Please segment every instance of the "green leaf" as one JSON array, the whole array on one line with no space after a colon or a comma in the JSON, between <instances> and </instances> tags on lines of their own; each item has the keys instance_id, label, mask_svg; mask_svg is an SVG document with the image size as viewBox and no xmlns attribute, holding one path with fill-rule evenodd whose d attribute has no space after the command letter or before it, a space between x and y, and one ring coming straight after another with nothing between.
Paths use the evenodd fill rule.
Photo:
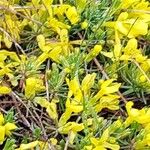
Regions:
<instances>
[{"instance_id":1,"label":"green leaf","mask_svg":"<svg viewBox=\"0 0 150 150\"><path fill-rule=\"evenodd\" d=\"M7 122L13 123L14 121L14 113L13 109L12 109L8 111L7 115L4 116L5 123L9 123Z\"/></svg>"},{"instance_id":2,"label":"green leaf","mask_svg":"<svg viewBox=\"0 0 150 150\"><path fill-rule=\"evenodd\" d=\"M13 139L7 139L7 140L3 149L4 150L15 150L15 140Z\"/></svg>"}]
</instances>

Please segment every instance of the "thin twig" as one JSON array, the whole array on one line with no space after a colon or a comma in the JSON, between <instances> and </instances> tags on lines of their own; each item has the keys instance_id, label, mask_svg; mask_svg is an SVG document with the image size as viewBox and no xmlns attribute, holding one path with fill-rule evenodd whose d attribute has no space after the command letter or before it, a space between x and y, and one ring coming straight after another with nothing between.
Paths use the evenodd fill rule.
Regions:
<instances>
[{"instance_id":1,"label":"thin twig","mask_svg":"<svg viewBox=\"0 0 150 150\"><path fill-rule=\"evenodd\" d=\"M150 84L150 79L149 78L146 74L145 72L138 63L139 62L137 62L134 60L131 61L139 68L139 69L145 77Z\"/></svg>"},{"instance_id":2,"label":"thin twig","mask_svg":"<svg viewBox=\"0 0 150 150\"><path fill-rule=\"evenodd\" d=\"M68 136L66 141L64 150L68 150L69 141L69 137Z\"/></svg>"},{"instance_id":3,"label":"thin twig","mask_svg":"<svg viewBox=\"0 0 150 150\"><path fill-rule=\"evenodd\" d=\"M16 93L12 91L11 94L12 95L24 106L31 115L35 122L40 126L38 121L34 116L32 112L30 110L22 100Z\"/></svg>"},{"instance_id":4,"label":"thin twig","mask_svg":"<svg viewBox=\"0 0 150 150\"><path fill-rule=\"evenodd\" d=\"M26 55L24 51L21 46L17 43L15 39L12 38L6 30L1 27L0 26L0 31L4 33L8 38L12 40L12 41L15 45L15 46L19 48L24 55Z\"/></svg>"},{"instance_id":5,"label":"thin twig","mask_svg":"<svg viewBox=\"0 0 150 150\"><path fill-rule=\"evenodd\" d=\"M20 117L22 118L23 124L30 128L32 131L30 123L28 121L25 117L21 112L17 104L16 103L16 107ZM11 94L11 96L14 102L17 103L15 96Z\"/></svg>"},{"instance_id":6,"label":"thin twig","mask_svg":"<svg viewBox=\"0 0 150 150\"><path fill-rule=\"evenodd\" d=\"M44 134L44 136L46 139L47 141L48 139L48 137L46 133L42 122L40 117L39 116L34 109L34 113L38 119L41 126L42 130Z\"/></svg>"},{"instance_id":7,"label":"thin twig","mask_svg":"<svg viewBox=\"0 0 150 150\"><path fill-rule=\"evenodd\" d=\"M47 100L50 101L49 91L49 87L47 75L47 70L49 70L50 66L50 59L49 61L48 59L47 64L45 75L45 82L46 90Z\"/></svg>"},{"instance_id":8,"label":"thin twig","mask_svg":"<svg viewBox=\"0 0 150 150\"><path fill-rule=\"evenodd\" d=\"M130 9L125 9L125 11L130 12L137 13L141 13L150 14L150 11L142 10Z\"/></svg>"},{"instance_id":9,"label":"thin twig","mask_svg":"<svg viewBox=\"0 0 150 150\"><path fill-rule=\"evenodd\" d=\"M8 8L7 6L7 8L3 6L0 6L1 8L2 9L16 15L18 15L23 18L27 19L41 26L43 26L43 23L40 22L36 20L31 17L26 16L16 11L11 8Z\"/></svg>"}]
</instances>

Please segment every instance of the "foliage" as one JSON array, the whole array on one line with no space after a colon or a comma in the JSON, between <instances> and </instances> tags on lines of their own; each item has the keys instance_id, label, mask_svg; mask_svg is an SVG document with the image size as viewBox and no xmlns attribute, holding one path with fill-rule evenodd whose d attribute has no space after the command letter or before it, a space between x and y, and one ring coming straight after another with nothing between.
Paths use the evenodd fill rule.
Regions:
<instances>
[{"instance_id":1,"label":"foliage","mask_svg":"<svg viewBox=\"0 0 150 150\"><path fill-rule=\"evenodd\" d=\"M103 0L20 0L0 0L0 96L1 100L0 105L0 148L6 150L17 150L38 149L43 150L54 149L96 150L117 150L121 149L126 150L132 149L139 150L143 150L150 149L150 109L149 104L150 82L150 69L149 46L150 32L149 28L150 24L150 2L147 0L113 0L109 1Z\"/></svg>"}]
</instances>

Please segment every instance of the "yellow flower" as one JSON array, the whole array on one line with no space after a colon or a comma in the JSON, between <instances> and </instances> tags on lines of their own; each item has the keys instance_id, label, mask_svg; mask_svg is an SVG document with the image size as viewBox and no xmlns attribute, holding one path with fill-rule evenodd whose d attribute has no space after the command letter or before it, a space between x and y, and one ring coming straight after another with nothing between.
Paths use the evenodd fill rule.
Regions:
<instances>
[{"instance_id":1,"label":"yellow flower","mask_svg":"<svg viewBox=\"0 0 150 150\"><path fill-rule=\"evenodd\" d=\"M134 8L130 10L129 17L131 18L136 17L137 18L138 17L140 19L146 21L144 22L149 22L150 20L150 14L148 13L150 9L149 2L144 0L141 1L137 3L135 3L137 4L132 7Z\"/></svg>"},{"instance_id":2,"label":"yellow flower","mask_svg":"<svg viewBox=\"0 0 150 150\"><path fill-rule=\"evenodd\" d=\"M147 80L145 76L143 75L141 75L139 79L141 82L146 82Z\"/></svg>"},{"instance_id":3,"label":"yellow flower","mask_svg":"<svg viewBox=\"0 0 150 150\"><path fill-rule=\"evenodd\" d=\"M58 140L54 138L50 138L50 141L52 145L56 145L58 141L56 141Z\"/></svg>"},{"instance_id":4,"label":"yellow flower","mask_svg":"<svg viewBox=\"0 0 150 150\"><path fill-rule=\"evenodd\" d=\"M95 45L93 49L88 53L85 59L86 62L90 62L92 59L93 61L93 57L94 58L101 52L102 48L102 46L100 45Z\"/></svg>"},{"instance_id":5,"label":"yellow flower","mask_svg":"<svg viewBox=\"0 0 150 150\"><path fill-rule=\"evenodd\" d=\"M69 10L66 11L66 15L69 20L70 20L71 24L76 24L79 20L79 16L75 7L71 7L67 9Z\"/></svg>"},{"instance_id":6,"label":"yellow flower","mask_svg":"<svg viewBox=\"0 0 150 150\"><path fill-rule=\"evenodd\" d=\"M98 139L93 137L91 138L90 139L93 146L93 149L91 150L105 150L109 149L114 150L119 150L120 148L120 146L115 143L113 143L113 144L108 142L108 141L110 137L109 131L107 128L103 133L101 137Z\"/></svg>"},{"instance_id":7,"label":"yellow flower","mask_svg":"<svg viewBox=\"0 0 150 150\"><path fill-rule=\"evenodd\" d=\"M70 130L71 131L78 132L84 129L84 127L83 123L79 124L80 123L71 122L66 123L64 126L63 126L59 128L59 132L63 134L68 134Z\"/></svg>"},{"instance_id":8,"label":"yellow flower","mask_svg":"<svg viewBox=\"0 0 150 150\"><path fill-rule=\"evenodd\" d=\"M74 100L75 98L76 103L78 103L82 102L83 97L82 92L80 88L80 85L78 80L76 76L73 80L69 81L69 79L66 79L66 81L69 87L68 98L71 98L72 95L74 95Z\"/></svg>"},{"instance_id":9,"label":"yellow flower","mask_svg":"<svg viewBox=\"0 0 150 150\"><path fill-rule=\"evenodd\" d=\"M91 87L93 86L96 75L95 73L91 74L86 75L82 82L81 86L78 81L76 76L73 80L69 81L69 79L66 79L66 81L69 87L68 97L66 101L66 109L64 113L62 115L59 120L59 126L63 126L71 116L73 112L76 113L80 113L83 109L83 96L89 96Z\"/></svg>"},{"instance_id":10,"label":"yellow flower","mask_svg":"<svg viewBox=\"0 0 150 150\"><path fill-rule=\"evenodd\" d=\"M113 83L114 79L108 79L110 80L103 81L101 85L100 84L100 89L98 93L93 97L91 99L91 104L96 107L95 108L96 112L100 112L103 108L107 108L111 110L115 110L119 109L119 96L114 93L120 89L118 88L122 85L119 83Z\"/></svg>"},{"instance_id":11,"label":"yellow flower","mask_svg":"<svg viewBox=\"0 0 150 150\"><path fill-rule=\"evenodd\" d=\"M9 94L11 91L12 90L8 87L4 86L0 86L0 94Z\"/></svg>"},{"instance_id":12,"label":"yellow flower","mask_svg":"<svg viewBox=\"0 0 150 150\"><path fill-rule=\"evenodd\" d=\"M43 81L44 80L33 77L29 77L31 78L26 79L25 91L25 95L27 99L34 98L34 97L36 94L37 93L41 92L45 90L45 86L43 85Z\"/></svg>"},{"instance_id":13,"label":"yellow flower","mask_svg":"<svg viewBox=\"0 0 150 150\"><path fill-rule=\"evenodd\" d=\"M84 10L86 6L88 3L88 1L86 0L78 0L74 1L76 2L77 9L80 13L81 14Z\"/></svg>"},{"instance_id":14,"label":"yellow flower","mask_svg":"<svg viewBox=\"0 0 150 150\"><path fill-rule=\"evenodd\" d=\"M89 94L90 93L90 89L93 87L95 78L96 78L96 73L94 73L86 75L82 81L82 82L81 86L82 90L83 91L85 96Z\"/></svg>"},{"instance_id":15,"label":"yellow flower","mask_svg":"<svg viewBox=\"0 0 150 150\"><path fill-rule=\"evenodd\" d=\"M114 28L115 32L121 33L119 34L122 35L126 36L130 38L134 38L140 35L146 35L148 32L148 23L144 20L142 20L134 18L128 18L128 13L126 12L124 12L120 14L117 20L118 21L111 22L107 22L103 25L111 28ZM142 25L142 29L141 27Z\"/></svg>"},{"instance_id":16,"label":"yellow flower","mask_svg":"<svg viewBox=\"0 0 150 150\"><path fill-rule=\"evenodd\" d=\"M95 108L96 112L100 112L103 108L107 108L111 110L118 110L119 108L119 100L117 99L121 98L117 95L106 95L108 96L104 96L99 100L98 104L96 104Z\"/></svg>"},{"instance_id":17,"label":"yellow flower","mask_svg":"<svg viewBox=\"0 0 150 150\"><path fill-rule=\"evenodd\" d=\"M114 79L109 79L105 81L104 81L100 87L100 91L93 97L91 101L93 102L97 102L101 97L105 95L112 94L118 91L120 86L122 85L119 83L113 83Z\"/></svg>"},{"instance_id":18,"label":"yellow flower","mask_svg":"<svg viewBox=\"0 0 150 150\"><path fill-rule=\"evenodd\" d=\"M142 149L143 150L150 147L150 124L147 124L145 128L141 130L137 136L137 137L135 141L134 146L135 150L141 150Z\"/></svg>"},{"instance_id":19,"label":"yellow flower","mask_svg":"<svg viewBox=\"0 0 150 150\"><path fill-rule=\"evenodd\" d=\"M136 3L137 5L137 2L141 1L139 0L121 0L121 7L122 9L126 9L130 7L135 5Z\"/></svg>"},{"instance_id":20,"label":"yellow flower","mask_svg":"<svg viewBox=\"0 0 150 150\"><path fill-rule=\"evenodd\" d=\"M68 109L66 108L65 112L62 114L59 120L58 126L60 127L66 124L66 123L69 119L71 116L73 111L70 109Z\"/></svg>"},{"instance_id":21,"label":"yellow flower","mask_svg":"<svg viewBox=\"0 0 150 150\"><path fill-rule=\"evenodd\" d=\"M0 126L4 124L4 118L2 113L0 113Z\"/></svg>"},{"instance_id":22,"label":"yellow flower","mask_svg":"<svg viewBox=\"0 0 150 150\"><path fill-rule=\"evenodd\" d=\"M38 144L40 142L37 141L32 142L27 144L21 144L19 148L15 149L16 150L27 150L35 148Z\"/></svg>"},{"instance_id":23,"label":"yellow flower","mask_svg":"<svg viewBox=\"0 0 150 150\"><path fill-rule=\"evenodd\" d=\"M58 131L62 134L69 134L69 143L72 144L73 144L74 139L77 133L78 132L82 131L84 128L84 127L83 123L79 124L80 123L71 122L66 123L64 126L63 126L58 129Z\"/></svg>"},{"instance_id":24,"label":"yellow flower","mask_svg":"<svg viewBox=\"0 0 150 150\"><path fill-rule=\"evenodd\" d=\"M69 138L69 143L72 144L73 144L75 136L76 136L77 132L79 132L83 130L84 128L84 124L83 123L69 122L63 125L64 126L59 127L58 131L62 134L68 134ZM87 119L86 123L87 125L88 126L92 125L92 119Z\"/></svg>"},{"instance_id":25,"label":"yellow flower","mask_svg":"<svg viewBox=\"0 0 150 150\"><path fill-rule=\"evenodd\" d=\"M63 55L67 56L69 54L71 45L70 45L69 41L68 30L66 29L60 29L57 31L60 37L60 42L47 42L45 41L45 37L42 35L38 35L37 38L38 45L39 47L43 52L38 58L36 61L36 65L37 67L41 65L45 60L49 58L58 63L59 63L59 59L61 55Z\"/></svg>"},{"instance_id":26,"label":"yellow flower","mask_svg":"<svg viewBox=\"0 0 150 150\"><path fill-rule=\"evenodd\" d=\"M10 52L6 50L1 50L0 52L0 56L3 58L0 58L0 61L4 61L7 57L10 57L11 60L15 62L20 62L20 60L16 53L14 52Z\"/></svg>"},{"instance_id":27,"label":"yellow flower","mask_svg":"<svg viewBox=\"0 0 150 150\"><path fill-rule=\"evenodd\" d=\"M9 122L5 124L5 133L8 137L9 136L11 135L11 131L16 129L18 127L13 123L9 123Z\"/></svg>"},{"instance_id":28,"label":"yellow flower","mask_svg":"<svg viewBox=\"0 0 150 150\"><path fill-rule=\"evenodd\" d=\"M0 126L0 134L1 132L0 137L0 144L4 144L3 143L5 140L5 127L4 126Z\"/></svg>"},{"instance_id":29,"label":"yellow flower","mask_svg":"<svg viewBox=\"0 0 150 150\"><path fill-rule=\"evenodd\" d=\"M20 22L19 22L17 17L14 15L10 15L6 13L5 12L4 16L6 20L4 21L6 22L2 22L1 25L4 30L6 30L6 32L9 32L9 37L8 35L4 33L3 36L3 42L5 43L6 47L11 48L13 41L12 39L16 40L14 41L18 41L20 40L20 36L19 35L21 30L20 29ZM9 38L12 37L14 38ZM9 30L8 28L9 26Z\"/></svg>"},{"instance_id":30,"label":"yellow flower","mask_svg":"<svg viewBox=\"0 0 150 150\"><path fill-rule=\"evenodd\" d=\"M123 48L121 44L120 43L116 43L114 46L114 48L113 52L106 52L102 51L101 53L105 56L110 58L114 61L118 60L127 61L134 59L135 60L139 63L143 63L148 59L146 59L147 57L142 55L141 51L140 49L136 49L138 48L138 44L136 39L132 38L134 39L130 39L127 44L126 47Z\"/></svg>"},{"instance_id":31,"label":"yellow flower","mask_svg":"<svg viewBox=\"0 0 150 150\"><path fill-rule=\"evenodd\" d=\"M59 120L59 124L57 125L62 126L69 120L69 119L74 111L75 114L76 113L78 113L82 111L83 109L83 108L82 104L78 103L80 104L74 104L76 103L71 101L70 102L69 97L66 102L66 110L65 111L62 115Z\"/></svg>"},{"instance_id":32,"label":"yellow flower","mask_svg":"<svg viewBox=\"0 0 150 150\"><path fill-rule=\"evenodd\" d=\"M37 38L38 45L40 49L44 52L49 52L51 50L51 46L50 45L46 45L45 37L42 35L38 35Z\"/></svg>"},{"instance_id":33,"label":"yellow flower","mask_svg":"<svg viewBox=\"0 0 150 150\"><path fill-rule=\"evenodd\" d=\"M57 15L61 20L62 17L65 13L68 8L72 6L66 4L62 4L64 5L60 5L59 7L54 7L53 11L54 13L54 15Z\"/></svg>"},{"instance_id":34,"label":"yellow flower","mask_svg":"<svg viewBox=\"0 0 150 150\"><path fill-rule=\"evenodd\" d=\"M3 143L5 140L5 136L10 136L12 131L18 128L17 127L14 123L9 123L8 121L5 125L4 122L5 121L3 115L3 114L0 113L0 144L4 144Z\"/></svg>"},{"instance_id":35,"label":"yellow flower","mask_svg":"<svg viewBox=\"0 0 150 150\"><path fill-rule=\"evenodd\" d=\"M37 97L33 100L42 107L46 108L46 110L48 114L52 119L56 120L58 117L57 111L56 100L54 100L54 99L50 102L44 98L40 97Z\"/></svg>"},{"instance_id":36,"label":"yellow flower","mask_svg":"<svg viewBox=\"0 0 150 150\"><path fill-rule=\"evenodd\" d=\"M134 121L138 122L138 123L143 125L145 126L150 123L150 109L148 108L143 108L139 110L134 108L132 108L133 104L134 103L130 101L130 103L129 101L126 105L126 109L128 114L128 117L125 122L125 125L128 126Z\"/></svg>"},{"instance_id":37,"label":"yellow flower","mask_svg":"<svg viewBox=\"0 0 150 150\"><path fill-rule=\"evenodd\" d=\"M81 27L82 29L86 29L88 27L88 23L89 22L85 21L81 23Z\"/></svg>"},{"instance_id":38,"label":"yellow flower","mask_svg":"<svg viewBox=\"0 0 150 150\"><path fill-rule=\"evenodd\" d=\"M48 25L47 26L52 28L52 30L53 30L58 33L59 33L61 29L70 29L70 26L66 24L65 24L62 22L61 22L54 18L49 18L47 23Z\"/></svg>"},{"instance_id":39,"label":"yellow flower","mask_svg":"<svg viewBox=\"0 0 150 150\"><path fill-rule=\"evenodd\" d=\"M59 63L59 59L62 51L62 48L59 46L57 46L51 50L48 55L49 57L50 58L54 61L58 63Z\"/></svg>"},{"instance_id":40,"label":"yellow flower","mask_svg":"<svg viewBox=\"0 0 150 150\"><path fill-rule=\"evenodd\" d=\"M16 150L31 150L35 149L44 150L48 150L49 149L49 145L52 145L50 144L55 145L57 144L57 140L54 138L50 138L49 140L45 142L46 141L38 141L38 140L25 144L21 144L19 148L15 149Z\"/></svg>"}]
</instances>

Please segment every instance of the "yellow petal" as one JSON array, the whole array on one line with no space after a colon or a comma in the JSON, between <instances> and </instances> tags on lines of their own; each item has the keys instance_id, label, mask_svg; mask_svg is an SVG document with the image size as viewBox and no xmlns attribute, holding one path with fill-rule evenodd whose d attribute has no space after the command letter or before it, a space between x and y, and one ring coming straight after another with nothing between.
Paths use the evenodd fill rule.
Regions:
<instances>
[{"instance_id":1,"label":"yellow petal","mask_svg":"<svg viewBox=\"0 0 150 150\"><path fill-rule=\"evenodd\" d=\"M35 94L41 92L45 90L45 86L43 84L43 80L41 79L36 78L32 77L31 77L27 79L26 79L25 94L25 95L27 99L34 98Z\"/></svg>"},{"instance_id":2,"label":"yellow petal","mask_svg":"<svg viewBox=\"0 0 150 150\"><path fill-rule=\"evenodd\" d=\"M69 134L69 143L72 144L73 144L75 137L77 133L73 131L72 130Z\"/></svg>"},{"instance_id":3,"label":"yellow petal","mask_svg":"<svg viewBox=\"0 0 150 150\"><path fill-rule=\"evenodd\" d=\"M44 98L42 97L37 97L33 100L42 107L48 108L46 107L49 106L50 102Z\"/></svg>"},{"instance_id":4,"label":"yellow petal","mask_svg":"<svg viewBox=\"0 0 150 150\"><path fill-rule=\"evenodd\" d=\"M79 16L75 7L71 7L67 9L69 10L66 11L66 15L69 20L70 20L71 24L76 24L79 20Z\"/></svg>"},{"instance_id":5,"label":"yellow petal","mask_svg":"<svg viewBox=\"0 0 150 150\"><path fill-rule=\"evenodd\" d=\"M91 145L89 146L84 146L84 149L87 150L93 150L92 147L94 146Z\"/></svg>"},{"instance_id":6,"label":"yellow petal","mask_svg":"<svg viewBox=\"0 0 150 150\"><path fill-rule=\"evenodd\" d=\"M104 146L97 146L91 150L106 150L108 149L104 148Z\"/></svg>"},{"instance_id":7,"label":"yellow petal","mask_svg":"<svg viewBox=\"0 0 150 150\"><path fill-rule=\"evenodd\" d=\"M69 87L69 92L67 93L71 95L68 95L68 97L69 99L73 94L75 97L75 101L76 99L77 104L81 102L82 102L83 97L82 92L80 88L80 85L78 81L77 77L74 77L74 79L70 81L67 79L66 80L67 83Z\"/></svg>"},{"instance_id":8,"label":"yellow petal","mask_svg":"<svg viewBox=\"0 0 150 150\"><path fill-rule=\"evenodd\" d=\"M100 53L109 58L113 58L114 56L113 52L105 52L103 51Z\"/></svg>"},{"instance_id":9,"label":"yellow petal","mask_svg":"<svg viewBox=\"0 0 150 150\"><path fill-rule=\"evenodd\" d=\"M128 36L129 30L130 29L126 27L123 23L124 22L118 21L116 23L116 28L118 31L126 36Z\"/></svg>"},{"instance_id":10,"label":"yellow petal","mask_svg":"<svg viewBox=\"0 0 150 150\"><path fill-rule=\"evenodd\" d=\"M4 142L5 138L5 127L4 126L0 126L0 144L2 144Z\"/></svg>"},{"instance_id":11,"label":"yellow petal","mask_svg":"<svg viewBox=\"0 0 150 150\"><path fill-rule=\"evenodd\" d=\"M53 119L57 119L58 118L57 109L56 102L53 101L53 100L50 102L44 98L42 97L37 97L33 100L42 107L46 108L46 110L49 116Z\"/></svg>"},{"instance_id":12,"label":"yellow petal","mask_svg":"<svg viewBox=\"0 0 150 150\"><path fill-rule=\"evenodd\" d=\"M82 81L82 82L81 86L83 91L84 91L84 94L88 93L88 92L92 87L94 85L94 81L96 77L96 74L94 73L92 74L90 74L86 75Z\"/></svg>"},{"instance_id":13,"label":"yellow petal","mask_svg":"<svg viewBox=\"0 0 150 150\"><path fill-rule=\"evenodd\" d=\"M1 50L0 52L0 56L4 58L1 58L0 60L3 59L4 60L9 56L13 61L20 62L20 60L16 53L14 52L10 52L6 50Z\"/></svg>"},{"instance_id":14,"label":"yellow petal","mask_svg":"<svg viewBox=\"0 0 150 150\"><path fill-rule=\"evenodd\" d=\"M4 86L0 86L0 94L9 94L11 91L12 90L8 87Z\"/></svg>"},{"instance_id":15,"label":"yellow petal","mask_svg":"<svg viewBox=\"0 0 150 150\"><path fill-rule=\"evenodd\" d=\"M146 35L148 32L148 24L141 20L130 19L130 20L125 21L124 27L126 27L127 31L126 33L122 32L122 29L120 28L118 28L119 31L130 38L132 38L136 37L140 35ZM142 29L141 27L142 25Z\"/></svg>"},{"instance_id":16,"label":"yellow petal","mask_svg":"<svg viewBox=\"0 0 150 150\"><path fill-rule=\"evenodd\" d=\"M50 141L52 145L56 145L58 141L56 141L58 140L54 138L50 138Z\"/></svg>"},{"instance_id":17,"label":"yellow petal","mask_svg":"<svg viewBox=\"0 0 150 150\"><path fill-rule=\"evenodd\" d=\"M95 45L94 47L89 53L86 57L85 60L87 62L89 62L94 58L101 52L102 48L102 46L100 45Z\"/></svg>"},{"instance_id":18,"label":"yellow petal","mask_svg":"<svg viewBox=\"0 0 150 150\"><path fill-rule=\"evenodd\" d=\"M5 35L3 39L4 42L7 48L11 48L12 44L12 41Z\"/></svg>"},{"instance_id":19,"label":"yellow petal","mask_svg":"<svg viewBox=\"0 0 150 150\"><path fill-rule=\"evenodd\" d=\"M53 2L53 0L42 0L42 1L44 5L44 8L45 6L47 11L48 9L48 12L51 18L52 18L52 7L51 6Z\"/></svg>"},{"instance_id":20,"label":"yellow petal","mask_svg":"<svg viewBox=\"0 0 150 150\"><path fill-rule=\"evenodd\" d=\"M0 126L4 124L4 118L2 113L0 113Z\"/></svg>"},{"instance_id":21,"label":"yellow petal","mask_svg":"<svg viewBox=\"0 0 150 150\"><path fill-rule=\"evenodd\" d=\"M69 122L67 123L63 126L58 129L60 133L65 134L67 134L71 131L78 132L83 130L84 128L84 126L81 122L81 124L74 122Z\"/></svg>"},{"instance_id":22,"label":"yellow petal","mask_svg":"<svg viewBox=\"0 0 150 150\"><path fill-rule=\"evenodd\" d=\"M45 37L42 35L38 35L37 38L38 45L40 49L44 52L48 52L51 48L51 46L50 45L46 45Z\"/></svg>"},{"instance_id":23,"label":"yellow petal","mask_svg":"<svg viewBox=\"0 0 150 150\"><path fill-rule=\"evenodd\" d=\"M49 106L48 105L46 110L48 114L51 118L55 120L56 119L58 118L57 109L56 103L52 102L51 102Z\"/></svg>"},{"instance_id":24,"label":"yellow petal","mask_svg":"<svg viewBox=\"0 0 150 150\"><path fill-rule=\"evenodd\" d=\"M89 22L85 21L81 23L81 29L86 29L88 27L88 23Z\"/></svg>"},{"instance_id":25,"label":"yellow petal","mask_svg":"<svg viewBox=\"0 0 150 150\"><path fill-rule=\"evenodd\" d=\"M140 1L138 0L121 0L121 7L124 9L126 9L131 6L137 3L138 2Z\"/></svg>"},{"instance_id":26,"label":"yellow petal","mask_svg":"<svg viewBox=\"0 0 150 150\"><path fill-rule=\"evenodd\" d=\"M107 141L109 137L109 130L107 128L103 133L100 139L101 144L102 143Z\"/></svg>"},{"instance_id":27,"label":"yellow petal","mask_svg":"<svg viewBox=\"0 0 150 150\"><path fill-rule=\"evenodd\" d=\"M49 56L48 53L45 53L45 52L41 54L37 59L35 63L37 65L34 67L38 68Z\"/></svg>"},{"instance_id":28,"label":"yellow petal","mask_svg":"<svg viewBox=\"0 0 150 150\"><path fill-rule=\"evenodd\" d=\"M68 108L72 110L72 112L78 113L82 111L83 110L83 106L70 104L71 105L67 106Z\"/></svg>"},{"instance_id":29,"label":"yellow petal","mask_svg":"<svg viewBox=\"0 0 150 150\"><path fill-rule=\"evenodd\" d=\"M30 150L34 148L38 145L39 142L37 141L32 142L27 144L21 144L19 148L15 149L18 150L29 150L30 148Z\"/></svg>"},{"instance_id":30,"label":"yellow petal","mask_svg":"<svg viewBox=\"0 0 150 150\"><path fill-rule=\"evenodd\" d=\"M120 44L115 44L114 49L114 55L117 60L118 60L121 55L121 53L122 45Z\"/></svg>"},{"instance_id":31,"label":"yellow petal","mask_svg":"<svg viewBox=\"0 0 150 150\"><path fill-rule=\"evenodd\" d=\"M60 35L60 39L62 43L68 43L69 39L68 38L68 30L66 29L62 29L59 34Z\"/></svg>"},{"instance_id":32,"label":"yellow petal","mask_svg":"<svg viewBox=\"0 0 150 150\"><path fill-rule=\"evenodd\" d=\"M71 109L66 109L66 110L62 115L59 120L58 126L60 127L64 125L65 123L66 125L67 120L71 117L72 111Z\"/></svg>"},{"instance_id":33,"label":"yellow petal","mask_svg":"<svg viewBox=\"0 0 150 150\"><path fill-rule=\"evenodd\" d=\"M121 83L118 83L109 87L106 87L104 90L103 88L104 92L103 90L104 94L109 94L114 93L118 91L121 85Z\"/></svg>"},{"instance_id":34,"label":"yellow petal","mask_svg":"<svg viewBox=\"0 0 150 150\"><path fill-rule=\"evenodd\" d=\"M87 4L87 0L74 0L76 1L77 9L78 9L81 14L85 8Z\"/></svg>"},{"instance_id":35,"label":"yellow petal","mask_svg":"<svg viewBox=\"0 0 150 150\"><path fill-rule=\"evenodd\" d=\"M110 149L113 150L119 150L120 148L120 146L116 144L111 144L107 142L105 143L105 147Z\"/></svg>"},{"instance_id":36,"label":"yellow petal","mask_svg":"<svg viewBox=\"0 0 150 150\"><path fill-rule=\"evenodd\" d=\"M99 144L99 140L93 137L91 138L90 139L91 143L95 146L97 146Z\"/></svg>"},{"instance_id":37,"label":"yellow petal","mask_svg":"<svg viewBox=\"0 0 150 150\"><path fill-rule=\"evenodd\" d=\"M45 45L45 37L42 35L38 35L37 38L38 45L41 50L43 50L43 48Z\"/></svg>"},{"instance_id":38,"label":"yellow petal","mask_svg":"<svg viewBox=\"0 0 150 150\"><path fill-rule=\"evenodd\" d=\"M111 110L118 110L119 108L119 99L118 101L119 97L118 95L107 95L109 96L104 96L100 99L99 103L95 106L95 110L98 112L100 112L103 108L107 108Z\"/></svg>"},{"instance_id":39,"label":"yellow petal","mask_svg":"<svg viewBox=\"0 0 150 150\"><path fill-rule=\"evenodd\" d=\"M134 39L130 39L127 44L125 48L124 47L124 51L129 51L137 49L138 45L138 44L137 40L133 38Z\"/></svg>"},{"instance_id":40,"label":"yellow petal","mask_svg":"<svg viewBox=\"0 0 150 150\"><path fill-rule=\"evenodd\" d=\"M101 89L103 89L109 86L114 80L115 79L109 79L105 81L104 81L101 86Z\"/></svg>"},{"instance_id":41,"label":"yellow petal","mask_svg":"<svg viewBox=\"0 0 150 150\"><path fill-rule=\"evenodd\" d=\"M128 17L128 13L126 12L122 12L119 16L117 20L120 21L126 20Z\"/></svg>"},{"instance_id":42,"label":"yellow petal","mask_svg":"<svg viewBox=\"0 0 150 150\"><path fill-rule=\"evenodd\" d=\"M59 63L60 53L62 52L62 48L59 46L56 47L49 52L48 56L53 60L58 63Z\"/></svg>"},{"instance_id":43,"label":"yellow petal","mask_svg":"<svg viewBox=\"0 0 150 150\"><path fill-rule=\"evenodd\" d=\"M126 105L126 109L128 114L130 115L131 114L130 111L132 107L134 104L132 101L129 101Z\"/></svg>"},{"instance_id":44,"label":"yellow petal","mask_svg":"<svg viewBox=\"0 0 150 150\"><path fill-rule=\"evenodd\" d=\"M12 131L13 130L17 129L17 126L13 123L9 123L9 122L5 124L5 134L8 136L10 136Z\"/></svg>"}]
</instances>

